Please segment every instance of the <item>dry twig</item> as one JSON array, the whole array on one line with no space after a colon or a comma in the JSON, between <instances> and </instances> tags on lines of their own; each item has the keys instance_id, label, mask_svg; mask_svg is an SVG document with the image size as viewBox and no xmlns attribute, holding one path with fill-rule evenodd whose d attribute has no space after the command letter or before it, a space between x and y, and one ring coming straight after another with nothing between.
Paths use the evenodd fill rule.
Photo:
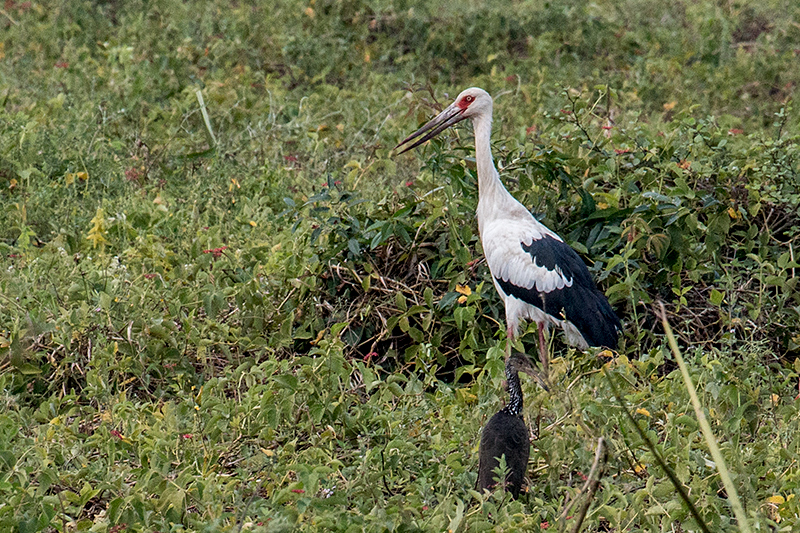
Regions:
<instances>
[{"instance_id":1,"label":"dry twig","mask_svg":"<svg viewBox=\"0 0 800 533\"><path fill-rule=\"evenodd\" d=\"M605 469L607 454L607 450L604 438L600 437L598 441L594 461L584 485L580 490L578 495L585 494L582 504L578 512L577 519L571 533L577 533L580 531L582 524ZM569 512L579 498L576 498L567 504L563 510L559 518L559 529L563 531L565 526L566 519Z\"/></svg>"}]
</instances>

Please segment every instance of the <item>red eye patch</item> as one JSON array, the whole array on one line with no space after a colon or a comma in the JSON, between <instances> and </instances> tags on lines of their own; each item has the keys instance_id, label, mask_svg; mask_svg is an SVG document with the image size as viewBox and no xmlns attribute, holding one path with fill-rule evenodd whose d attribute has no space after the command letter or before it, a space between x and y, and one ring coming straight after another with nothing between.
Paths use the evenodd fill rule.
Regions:
<instances>
[{"instance_id":1,"label":"red eye patch","mask_svg":"<svg viewBox=\"0 0 800 533\"><path fill-rule=\"evenodd\" d=\"M460 109L465 110L469 107L469 105L473 102L475 98L471 95L467 95L459 101L457 105Z\"/></svg>"}]
</instances>

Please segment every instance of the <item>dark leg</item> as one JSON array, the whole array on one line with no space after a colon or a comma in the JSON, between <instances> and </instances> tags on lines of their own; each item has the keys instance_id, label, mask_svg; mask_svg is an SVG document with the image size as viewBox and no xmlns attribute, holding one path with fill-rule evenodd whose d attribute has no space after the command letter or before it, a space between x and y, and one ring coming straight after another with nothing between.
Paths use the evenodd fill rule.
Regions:
<instances>
[{"instance_id":1,"label":"dark leg","mask_svg":"<svg viewBox=\"0 0 800 533\"><path fill-rule=\"evenodd\" d=\"M512 349L512 345L514 338L514 333L512 328L508 326L507 331L507 335L506 360L507 360L511 357Z\"/></svg>"},{"instance_id":2,"label":"dark leg","mask_svg":"<svg viewBox=\"0 0 800 533\"><path fill-rule=\"evenodd\" d=\"M544 323L537 323L538 327L539 339L539 352L540 360L542 364L542 368L544 375L545 380L547 380L549 376L549 361L544 333Z\"/></svg>"}]
</instances>

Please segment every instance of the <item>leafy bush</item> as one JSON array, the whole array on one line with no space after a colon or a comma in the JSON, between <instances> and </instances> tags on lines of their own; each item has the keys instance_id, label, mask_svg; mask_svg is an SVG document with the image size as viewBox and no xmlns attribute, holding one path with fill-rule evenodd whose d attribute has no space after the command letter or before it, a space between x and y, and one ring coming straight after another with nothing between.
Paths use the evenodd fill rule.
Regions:
<instances>
[{"instance_id":1,"label":"leafy bush","mask_svg":"<svg viewBox=\"0 0 800 533\"><path fill-rule=\"evenodd\" d=\"M797 86L798 7L780 1L759 4L537 1L455 5L442 1L160 2L7 2L0 13L0 350L0 525L21 531L357 530L553 530L567 503L577 498L601 435L612 452L585 526L593 531L698 529L653 455L623 411L627 409L684 486L711 531L738 529L651 306L664 302L753 526L791 532L798 523L798 346L797 235L800 215ZM519 501L474 492L480 427L503 402L503 305L494 291L474 223L477 191L470 133L458 129L405 156L394 157L388 149L468 85L482 85L495 96L494 155L508 189L579 252L626 325L618 355L575 352L553 335L551 391L525 383L527 423L533 434L528 494ZM536 351L536 326L523 333L520 348ZM614 400L608 375L620 386L625 406Z\"/></svg>"}]
</instances>

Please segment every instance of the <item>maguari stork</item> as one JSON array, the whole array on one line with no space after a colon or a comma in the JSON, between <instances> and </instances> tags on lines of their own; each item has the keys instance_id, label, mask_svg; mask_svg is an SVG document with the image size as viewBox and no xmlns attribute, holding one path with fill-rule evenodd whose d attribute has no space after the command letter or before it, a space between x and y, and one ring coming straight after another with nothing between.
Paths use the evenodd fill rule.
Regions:
<instances>
[{"instance_id":1,"label":"maguari stork","mask_svg":"<svg viewBox=\"0 0 800 533\"><path fill-rule=\"evenodd\" d=\"M583 350L590 346L616 348L621 324L604 294L597 289L585 264L575 251L555 233L541 223L504 188L494 164L490 144L493 104L491 96L483 89L472 87L461 92L453 103L414 133L397 145L396 149L422 136L397 154L402 153L418 146L462 120L471 119L473 124L478 181L477 219L481 242L495 287L504 302L507 332L507 358L511 357L511 348L518 332L521 320L530 319L538 323L539 353L544 374L548 376L548 357L544 331L550 325L562 328L568 343Z\"/></svg>"},{"instance_id":2,"label":"maguari stork","mask_svg":"<svg viewBox=\"0 0 800 533\"><path fill-rule=\"evenodd\" d=\"M509 393L509 403L489 420L482 430L479 452L479 466L477 486L481 492L495 486L495 469L499 466L501 457L505 457L506 467L506 475L503 486L516 499L519 495L527 468L530 450L530 444L528 432L522 416L523 400L519 372L526 372L534 378L538 377L529 360L523 353L515 352L506 361L505 370Z\"/></svg>"}]
</instances>

